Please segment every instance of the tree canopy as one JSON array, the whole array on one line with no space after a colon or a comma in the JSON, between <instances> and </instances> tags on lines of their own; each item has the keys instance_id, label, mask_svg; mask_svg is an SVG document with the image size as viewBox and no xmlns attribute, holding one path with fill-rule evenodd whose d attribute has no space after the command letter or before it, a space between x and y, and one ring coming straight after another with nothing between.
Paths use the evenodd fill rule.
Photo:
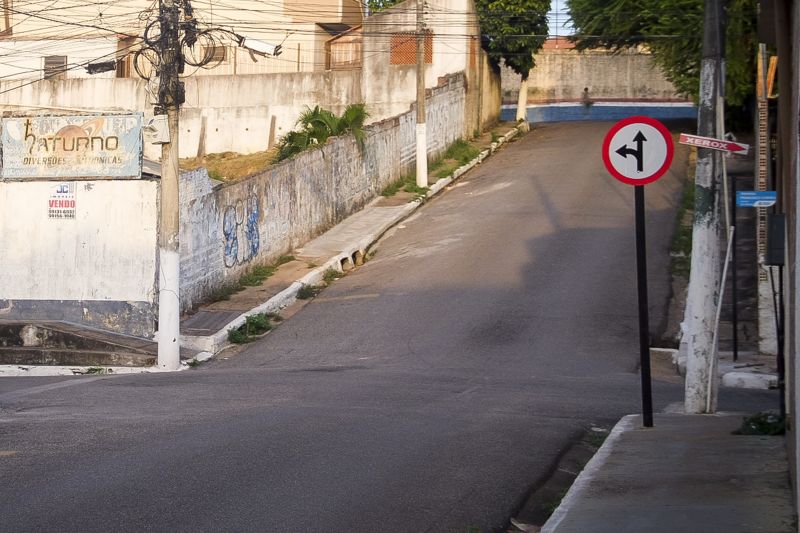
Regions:
<instances>
[{"instance_id":1,"label":"tree canopy","mask_svg":"<svg viewBox=\"0 0 800 533\"><path fill-rule=\"evenodd\" d=\"M527 79L530 71L535 65L534 54L541 49L548 34L548 21L547 14L550 9L550 0L475 0L481 31L483 48L494 65L499 65L501 58L509 68L520 74L523 80Z\"/></svg>"},{"instance_id":2,"label":"tree canopy","mask_svg":"<svg viewBox=\"0 0 800 533\"><path fill-rule=\"evenodd\" d=\"M594 0L566 0L576 34L572 37L578 49L609 48L617 51L642 44L651 50L655 61L679 93L696 98L699 90L699 78L702 49L704 0L613 0L605 3ZM756 0L728 0L726 11L727 20L726 43L726 98L730 106L741 106L754 91L754 60L756 52Z\"/></svg>"}]
</instances>

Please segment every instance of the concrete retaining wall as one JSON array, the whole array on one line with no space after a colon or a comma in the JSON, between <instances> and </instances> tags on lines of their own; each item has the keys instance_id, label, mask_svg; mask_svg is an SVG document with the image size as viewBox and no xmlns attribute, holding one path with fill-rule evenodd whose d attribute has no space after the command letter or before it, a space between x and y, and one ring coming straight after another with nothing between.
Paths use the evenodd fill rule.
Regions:
<instances>
[{"instance_id":1,"label":"concrete retaining wall","mask_svg":"<svg viewBox=\"0 0 800 533\"><path fill-rule=\"evenodd\" d=\"M579 52L569 48L545 48L535 56L536 66L530 71L528 102L580 101L583 97L584 89L589 88L588 96L595 100L683 100L653 61L651 54L633 50L623 51L617 54L604 50ZM516 103L520 82L520 76L504 66L501 73L505 102Z\"/></svg>"},{"instance_id":2,"label":"concrete retaining wall","mask_svg":"<svg viewBox=\"0 0 800 533\"><path fill-rule=\"evenodd\" d=\"M233 282L254 265L270 263L328 229L375 198L384 187L413 170L415 158L415 114L413 110L396 117L368 126L365 150L360 151L351 135L332 139L324 146L301 154L242 181L213 187L204 170L184 174L181 179L181 301L184 310L190 309L224 284ZM456 139L463 137L465 126L465 76L457 75L442 79L439 86L431 90L426 103L426 120L428 127L428 149L431 157L437 157Z\"/></svg>"}]
</instances>

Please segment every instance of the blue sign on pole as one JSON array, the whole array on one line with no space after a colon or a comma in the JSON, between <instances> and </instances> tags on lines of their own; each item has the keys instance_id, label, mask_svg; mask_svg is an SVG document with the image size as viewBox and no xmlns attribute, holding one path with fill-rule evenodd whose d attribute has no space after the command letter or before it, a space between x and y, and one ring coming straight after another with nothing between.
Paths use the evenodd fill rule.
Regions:
<instances>
[{"instance_id":1,"label":"blue sign on pole","mask_svg":"<svg viewBox=\"0 0 800 533\"><path fill-rule=\"evenodd\" d=\"M740 207L771 207L777 202L777 191L737 191L736 196L736 205Z\"/></svg>"}]
</instances>

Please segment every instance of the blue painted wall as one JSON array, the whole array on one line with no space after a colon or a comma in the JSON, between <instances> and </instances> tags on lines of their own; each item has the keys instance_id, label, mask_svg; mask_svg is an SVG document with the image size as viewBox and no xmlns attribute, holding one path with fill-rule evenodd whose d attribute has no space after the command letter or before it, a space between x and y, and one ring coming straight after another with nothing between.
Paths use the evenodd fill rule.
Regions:
<instances>
[{"instance_id":1,"label":"blue painted wall","mask_svg":"<svg viewBox=\"0 0 800 533\"><path fill-rule=\"evenodd\" d=\"M692 105L643 105L633 102L629 103L621 102L617 104L597 104L586 106L582 104L566 105L543 105L529 106L527 112L528 122L535 123L570 121L615 121L628 117L638 115L646 116L660 120L681 119L697 119L697 107ZM512 121L516 118L516 106L504 106L501 112L501 120Z\"/></svg>"}]
</instances>

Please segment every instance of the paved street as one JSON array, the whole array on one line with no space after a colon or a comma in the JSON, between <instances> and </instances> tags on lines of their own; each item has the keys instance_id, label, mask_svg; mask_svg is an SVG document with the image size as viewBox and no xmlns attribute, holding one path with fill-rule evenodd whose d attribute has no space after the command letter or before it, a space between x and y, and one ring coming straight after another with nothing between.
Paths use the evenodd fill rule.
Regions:
<instances>
[{"instance_id":1,"label":"paved street","mask_svg":"<svg viewBox=\"0 0 800 533\"><path fill-rule=\"evenodd\" d=\"M0 382L0 531L140 531L437 532L494 531L502 528L533 485L544 478L561 451L591 425L611 426L622 416L640 409L633 220L633 188L615 181L603 168L599 150L610 123L574 123L540 127L491 158L386 236L369 262L335 283L274 332L235 355L181 373L70 378L6 378ZM668 247L687 152L680 146L671 172L647 189L651 324L658 330L665 316L668 296ZM770 405L773 394L722 392L722 409ZM683 398L680 385L655 383L656 409Z\"/></svg>"}]
</instances>

